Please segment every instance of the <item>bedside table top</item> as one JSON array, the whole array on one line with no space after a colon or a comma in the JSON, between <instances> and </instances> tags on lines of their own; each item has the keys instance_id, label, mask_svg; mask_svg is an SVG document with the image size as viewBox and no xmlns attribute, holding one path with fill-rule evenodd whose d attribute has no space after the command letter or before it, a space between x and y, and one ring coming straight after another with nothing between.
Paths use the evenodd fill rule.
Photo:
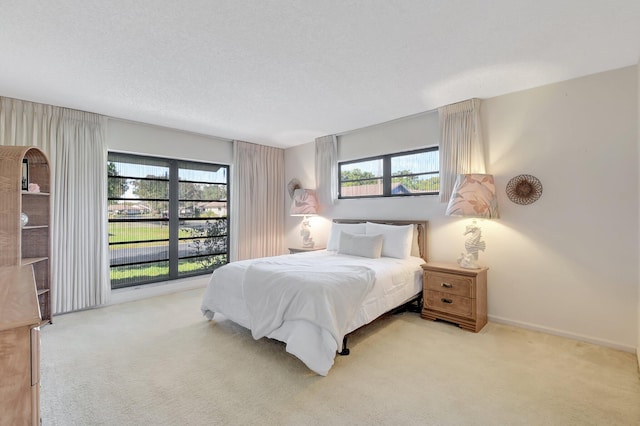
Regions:
<instances>
[{"instance_id":1,"label":"bedside table top","mask_svg":"<svg viewBox=\"0 0 640 426\"><path fill-rule=\"evenodd\" d=\"M294 247L287 248L291 253L302 252L314 251L323 250L326 248L324 247L314 247L310 248Z\"/></svg>"},{"instance_id":2,"label":"bedside table top","mask_svg":"<svg viewBox=\"0 0 640 426\"><path fill-rule=\"evenodd\" d=\"M474 276L480 273L489 269L488 267L482 267L478 269L473 269L463 268L458 265L454 263L438 262L429 262L421 265L424 270L444 272L454 273L464 275Z\"/></svg>"}]
</instances>

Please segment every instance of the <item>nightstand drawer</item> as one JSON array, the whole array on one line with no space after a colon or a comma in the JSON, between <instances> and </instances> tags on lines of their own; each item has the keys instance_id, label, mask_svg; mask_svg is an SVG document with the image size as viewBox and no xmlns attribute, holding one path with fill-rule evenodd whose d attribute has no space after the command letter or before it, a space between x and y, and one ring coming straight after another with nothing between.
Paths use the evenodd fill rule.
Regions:
<instances>
[{"instance_id":1,"label":"nightstand drawer","mask_svg":"<svg viewBox=\"0 0 640 426\"><path fill-rule=\"evenodd\" d=\"M452 295L456 295L473 298L474 297L473 290L473 284L472 286L473 279L469 277L463 277L451 274L430 272L425 273L426 283L425 289L446 293Z\"/></svg>"},{"instance_id":2,"label":"nightstand drawer","mask_svg":"<svg viewBox=\"0 0 640 426\"><path fill-rule=\"evenodd\" d=\"M425 306L429 309L440 311L471 318L475 316L475 304L473 299L466 297L435 291L427 291L424 300Z\"/></svg>"}]
</instances>

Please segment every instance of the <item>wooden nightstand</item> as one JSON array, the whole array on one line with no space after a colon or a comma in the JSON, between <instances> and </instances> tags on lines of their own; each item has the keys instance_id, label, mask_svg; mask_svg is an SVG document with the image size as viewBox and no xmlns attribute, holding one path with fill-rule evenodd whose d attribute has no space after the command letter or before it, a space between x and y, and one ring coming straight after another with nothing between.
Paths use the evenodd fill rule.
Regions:
<instances>
[{"instance_id":1,"label":"wooden nightstand","mask_svg":"<svg viewBox=\"0 0 640 426\"><path fill-rule=\"evenodd\" d=\"M289 250L290 254L294 254L299 253L313 251L323 250L326 248L322 247L315 247L311 248L289 248Z\"/></svg>"},{"instance_id":2,"label":"wooden nightstand","mask_svg":"<svg viewBox=\"0 0 640 426\"><path fill-rule=\"evenodd\" d=\"M475 269L466 269L454 264L436 263L427 263L422 265L423 273L423 292L424 302L421 314L422 318L434 320L439 319L458 324L461 328L476 332L480 331L487 322L487 268Z\"/></svg>"}]
</instances>

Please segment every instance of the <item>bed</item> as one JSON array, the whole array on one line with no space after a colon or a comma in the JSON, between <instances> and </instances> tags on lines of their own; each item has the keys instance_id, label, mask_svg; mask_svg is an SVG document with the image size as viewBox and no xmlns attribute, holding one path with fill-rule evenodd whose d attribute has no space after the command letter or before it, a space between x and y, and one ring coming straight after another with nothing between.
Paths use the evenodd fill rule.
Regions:
<instances>
[{"instance_id":1,"label":"bed","mask_svg":"<svg viewBox=\"0 0 640 426\"><path fill-rule=\"evenodd\" d=\"M232 262L214 271L205 292L201 307L202 314L211 321L218 314L250 330L255 340L265 337L285 342L287 351L301 360L309 369L325 377L333 365L336 353L347 354L346 336L384 314L409 303L421 300L422 284L422 271L420 267L427 259L427 221L333 220L326 250L315 251Z\"/></svg>"}]
</instances>

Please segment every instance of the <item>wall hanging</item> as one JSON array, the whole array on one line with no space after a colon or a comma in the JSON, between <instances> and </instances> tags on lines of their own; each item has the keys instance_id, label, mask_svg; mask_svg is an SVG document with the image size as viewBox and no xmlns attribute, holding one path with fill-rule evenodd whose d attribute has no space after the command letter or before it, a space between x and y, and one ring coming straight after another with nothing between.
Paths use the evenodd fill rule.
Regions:
<instances>
[{"instance_id":1,"label":"wall hanging","mask_svg":"<svg viewBox=\"0 0 640 426\"><path fill-rule=\"evenodd\" d=\"M287 189L291 199L293 199L294 193L296 189L298 189L302 188L301 185L300 181L298 179L292 178L287 185Z\"/></svg>"},{"instance_id":2,"label":"wall hanging","mask_svg":"<svg viewBox=\"0 0 640 426\"><path fill-rule=\"evenodd\" d=\"M538 200L542 194L543 188L539 179L534 176L526 174L522 174L511 179L506 186L506 192L509 199L516 204L525 205L531 204Z\"/></svg>"}]
</instances>

